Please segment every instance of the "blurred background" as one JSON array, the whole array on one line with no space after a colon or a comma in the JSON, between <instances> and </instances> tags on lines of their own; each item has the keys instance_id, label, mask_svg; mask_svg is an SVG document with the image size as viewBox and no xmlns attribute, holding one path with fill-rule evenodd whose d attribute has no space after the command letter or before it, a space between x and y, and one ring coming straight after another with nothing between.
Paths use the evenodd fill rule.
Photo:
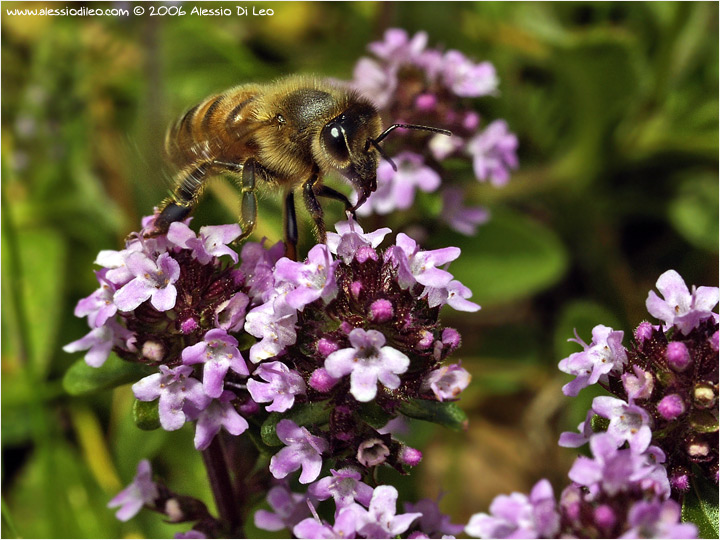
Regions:
<instances>
[{"instance_id":1,"label":"blurred background","mask_svg":"<svg viewBox=\"0 0 720 540\"><path fill-rule=\"evenodd\" d=\"M713 2L603 3L308 2L225 4L203 3L202 8L243 6L274 9L271 17L147 16L119 17L12 16L7 10L44 7L44 3L2 2L2 521L4 537L168 537L188 526L171 526L148 512L123 525L104 505L133 476L138 461L146 457L173 490L199 495L212 505L201 458L192 445L192 430L142 432L132 424L130 386L84 396L69 396L62 387L63 373L82 355L62 353L61 346L86 334L86 323L72 316L75 304L97 287L92 263L99 249L119 249L124 239L166 194L169 186L161 149L166 126L188 108L214 92L245 82L267 81L287 73L312 72L348 80L367 46L391 26L429 33L429 47L456 48L475 60L493 62L500 78L500 95L471 101L489 119L504 118L518 136L520 166L504 189L472 182L471 200L490 208L493 218L471 238L441 228L428 238L424 247L461 246L464 255L450 267L484 308L478 314L443 313L444 324L458 328L465 340L456 357L474 376L460 403L470 418L468 431L457 433L417 421L406 442L423 450L425 459L409 478L388 477L410 501L445 493L441 506L457 523L486 508L496 494L527 490L543 476L561 490L576 451L556 447L558 435L581 422L593 396L588 389L577 399L564 398L559 388L571 378L557 371L558 361L579 348L566 342L575 329L588 342L592 326L602 323L626 331L626 346L636 325L647 316L643 303L659 274L672 267L691 285L718 285L718 4ZM235 222L238 197L228 182L217 180L198 208L195 224ZM258 237L281 238L280 204L272 195L261 200ZM132 9L132 2L115 2L89 6ZM340 218L339 209L330 204L328 223ZM193 3L173 3L190 12Z\"/></svg>"}]
</instances>

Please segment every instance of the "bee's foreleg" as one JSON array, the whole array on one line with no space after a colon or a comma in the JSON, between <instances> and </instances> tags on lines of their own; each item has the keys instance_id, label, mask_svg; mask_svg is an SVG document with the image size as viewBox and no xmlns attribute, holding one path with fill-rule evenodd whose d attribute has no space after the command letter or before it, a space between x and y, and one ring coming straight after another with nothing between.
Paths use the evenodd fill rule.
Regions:
<instances>
[{"instance_id":1,"label":"bee's foreleg","mask_svg":"<svg viewBox=\"0 0 720 540\"><path fill-rule=\"evenodd\" d=\"M285 256L292 260L297 260L298 229L294 198L294 193L291 191L287 193L285 200L284 223L286 252Z\"/></svg>"},{"instance_id":2,"label":"bee's foreleg","mask_svg":"<svg viewBox=\"0 0 720 540\"><path fill-rule=\"evenodd\" d=\"M176 177L176 187L172 196L162 202L160 208L160 212L154 223L155 234L166 233L171 223L182 220L188 216L192 211L203 187L204 181L212 162L204 160L190 165L179 172Z\"/></svg>"},{"instance_id":3,"label":"bee's foreleg","mask_svg":"<svg viewBox=\"0 0 720 540\"><path fill-rule=\"evenodd\" d=\"M315 184L319 177L315 174L303 184L303 194L305 204L316 226L316 235L319 242L324 244L326 241L326 230L324 220L324 213L322 207L317 200Z\"/></svg>"},{"instance_id":4,"label":"bee's foreleg","mask_svg":"<svg viewBox=\"0 0 720 540\"><path fill-rule=\"evenodd\" d=\"M355 217L355 213L353 209L353 205L347 197L343 194L325 185L321 185L314 188L315 195L318 197L322 197L331 199L336 200L342 202L345 206L345 212L351 214L354 219Z\"/></svg>"},{"instance_id":5,"label":"bee's foreleg","mask_svg":"<svg viewBox=\"0 0 720 540\"><path fill-rule=\"evenodd\" d=\"M240 224L242 231L241 236L235 241L239 242L248 238L255 228L257 217L257 201L255 192L256 184L256 163L254 159L249 159L240 167L242 172L240 178L241 201L240 216Z\"/></svg>"}]
</instances>

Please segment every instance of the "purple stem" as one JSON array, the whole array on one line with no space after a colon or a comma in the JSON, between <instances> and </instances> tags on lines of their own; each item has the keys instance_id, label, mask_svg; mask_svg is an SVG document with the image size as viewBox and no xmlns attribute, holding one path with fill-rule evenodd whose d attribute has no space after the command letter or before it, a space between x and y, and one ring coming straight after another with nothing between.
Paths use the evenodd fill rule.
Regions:
<instances>
[{"instance_id":1,"label":"purple stem","mask_svg":"<svg viewBox=\"0 0 720 540\"><path fill-rule=\"evenodd\" d=\"M245 538L242 534L242 520L232 487L222 446L219 437L215 437L208 448L202 452L209 480L221 520L228 526L232 538Z\"/></svg>"}]
</instances>

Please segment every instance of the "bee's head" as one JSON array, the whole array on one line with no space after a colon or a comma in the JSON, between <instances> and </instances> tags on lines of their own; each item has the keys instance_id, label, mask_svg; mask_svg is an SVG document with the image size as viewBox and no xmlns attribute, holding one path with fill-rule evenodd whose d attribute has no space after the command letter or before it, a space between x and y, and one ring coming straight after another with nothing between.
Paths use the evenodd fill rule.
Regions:
<instances>
[{"instance_id":1,"label":"bee's head","mask_svg":"<svg viewBox=\"0 0 720 540\"><path fill-rule=\"evenodd\" d=\"M319 140L320 154L317 161L324 170L336 170L351 182L357 191L359 196L353 210L359 208L377 187L377 178L376 174L379 156L387 159L395 169L395 165L383 151L379 144L390 132L399 127L411 129L418 129L452 135L446 130L409 124L394 124L382 132L380 116L377 110L371 104L359 101L352 104L342 113L324 125L320 132Z\"/></svg>"},{"instance_id":2,"label":"bee's head","mask_svg":"<svg viewBox=\"0 0 720 540\"><path fill-rule=\"evenodd\" d=\"M349 181L360 195L356 207L364 202L377 187L376 173L378 162L378 152L369 142L379 135L382 129L379 113L370 103L354 102L345 111L325 124L319 134L319 143L320 155L318 161L323 168L337 171Z\"/></svg>"}]
</instances>

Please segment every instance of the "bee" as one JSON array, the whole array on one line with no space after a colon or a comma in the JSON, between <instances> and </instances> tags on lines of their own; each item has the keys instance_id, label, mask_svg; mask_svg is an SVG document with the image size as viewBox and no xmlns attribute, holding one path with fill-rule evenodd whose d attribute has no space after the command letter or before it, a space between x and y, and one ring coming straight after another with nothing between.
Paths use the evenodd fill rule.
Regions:
<instances>
[{"instance_id":1,"label":"bee","mask_svg":"<svg viewBox=\"0 0 720 540\"><path fill-rule=\"evenodd\" d=\"M451 134L446 130L409 124L394 124L383 131L380 114L372 103L355 92L313 76L290 76L268 85L246 84L209 97L189 110L167 132L165 146L167 157L177 172L172 195L161 203L152 234L166 233L171 223L185 219L196 206L208 178L230 172L241 192L240 212L241 242L253 232L257 218L256 190L261 189L283 190L284 196L284 232L287 256L295 259L298 233L294 193L301 191L304 204L315 223L317 241L326 242L326 230L318 197L341 201L351 215L377 188L376 171L379 157L387 158L379 144L388 134L399 127ZM334 171L345 177L359 194L354 206L345 195L323 184L322 177Z\"/></svg>"}]
</instances>

